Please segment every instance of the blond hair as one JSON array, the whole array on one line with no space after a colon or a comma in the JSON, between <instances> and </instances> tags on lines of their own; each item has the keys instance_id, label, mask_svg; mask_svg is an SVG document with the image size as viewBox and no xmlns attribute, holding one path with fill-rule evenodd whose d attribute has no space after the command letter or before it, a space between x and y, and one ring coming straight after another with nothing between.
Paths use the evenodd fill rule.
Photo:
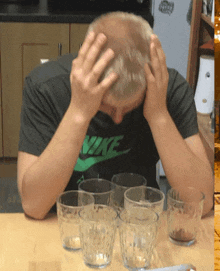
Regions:
<instances>
[{"instance_id":1,"label":"blond hair","mask_svg":"<svg viewBox=\"0 0 220 271\"><path fill-rule=\"evenodd\" d=\"M113 70L119 75L119 79L117 81L111 88L109 92L111 94L116 98L121 99L129 97L139 90L146 90L146 81L144 67L145 63L150 64L150 36L154 33L148 22L140 16L125 12L111 12L100 16L91 23L88 29L87 34L92 31L96 33L104 33L107 37L107 42L100 56L101 57L107 48L111 48L115 53L115 58L106 69L100 79L102 80L108 76Z\"/></svg>"}]
</instances>

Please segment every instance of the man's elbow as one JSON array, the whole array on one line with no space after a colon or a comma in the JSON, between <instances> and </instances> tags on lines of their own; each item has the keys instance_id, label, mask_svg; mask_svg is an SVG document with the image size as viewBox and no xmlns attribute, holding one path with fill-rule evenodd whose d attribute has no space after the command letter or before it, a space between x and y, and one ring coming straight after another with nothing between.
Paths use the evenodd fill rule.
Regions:
<instances>
[{"instance_id":1,"label":"man's elbow","mask_svg":"<svg viewBox=\"0 0 220 271\"><path fill-rule=\"evenodd\" d=\"M23 202L22 201L22 206L24 213L27 217L29 217L33 219L39 220L43 220L45 219L48 212L43 211L45 212L43 212L38 210L39 209L33 206L28 205Z\"/></svg>"}]
</instances>

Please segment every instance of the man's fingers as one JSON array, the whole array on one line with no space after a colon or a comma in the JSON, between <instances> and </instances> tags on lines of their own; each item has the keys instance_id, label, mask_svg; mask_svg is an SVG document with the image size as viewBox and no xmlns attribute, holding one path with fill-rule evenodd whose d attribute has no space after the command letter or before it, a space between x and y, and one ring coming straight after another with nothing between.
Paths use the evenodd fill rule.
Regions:
<instances>
[{"instance_id":1,"label":"man's fingers","mask_svg":"<svg viewBox=\"0 0 220 271\"><path fill-rule=\"evenodd\" d=\"M83 62L87 54L89 49L93 43L95 39L95 34L94 32L90 32L85 39L78 53L78 58L81 64Z\"/></svg>"},{"instance_id":2,"label":"man's fingers","mask_svg":"<svg viewBox=\"0 0 220 271\"><path fill-rule=\"evenodd\" d=\"M154 76L156 80L161 80L162 78L161 64L159 58L156 47L157 46L153 43L151 43L150 47L151 57L152 71Z\"/></svg>"},{"instance_id":3,"label":"man's fingers","mask_svg":"<svg viewBox=\"0 0 220 271\"><path fill-rule=\"evenodd\" d=\"M160 68L161 66L162 73L167 72L166 57L164 52L160 41L156 35L152 35L151 38L151 39L155 46L157 53L158 58L160 63Z\"/></svg>"},{"instance_id":4,"label":"man's fingers","mask_svg":"<svg viewBox=\"0 0 220 271\"><path fill-rule=\"evenodd\" d=\"M105 92L117 81L118 77L117 73L113 72L107 77L98 85L97 90L98 91L100 91L104 93Z\"/></svg>"},{"instance_id":5,"label":"man's fingers","mask_svg":"<svg viewBox=\"0 0 220 271\"><path fill-rule=\"evenodd\" d=\"M72 72L73 70L77 71L78 75L88 76L91 71L92 68L97 57L100 52L101 48L106 41L107 40L106 36L102 33L95 37L95 33L94 32L90 32L86 38L82 46L79 51L78 56L77 58L73 60L72 65L72 69L70 77L71 79ZM95 82L95 80L91 78L92 80L90 81ZM95 70L95 72L99 72L97 71Z\"/></svg>"},{"instance_id":6,"label":"man's fingers","mask_svg":"<svg viewBox=\"0 0 220 271\"><path fill-rule=\"evenodd\" d=\"M93 78L93 80L97 82L100 77L110 62L114 57L114 52L113 50L109 48L98 61L95 65L92 70L91 75Z\"/></svg>"},{"instance_id":7,"label":"man's fingers","mask_svg":"<svg viewBox=\"0 0 220 271\"><path fill-rule=\"evenodd\" d=\"M100 53L103 46L107 40L106 36L104 34L100 33L95 40L90 49L89 49L84 62L83 65L83 66L85 73L86 73L90 72L96 61L98 56Z\"/></svg>"},{"instance_id":8,"label":"man's fingers","mask_svg":"<svg viewBox=\"0 0 220 271\"><path fill-rule=\"evenodd\" d=\"M149 64L146 63L144 69L145 67L145 72L147 83L147 88L148 86L148 85L156 83L155 82L155 78L150 68Z\"/></svg>"}]
</instances>

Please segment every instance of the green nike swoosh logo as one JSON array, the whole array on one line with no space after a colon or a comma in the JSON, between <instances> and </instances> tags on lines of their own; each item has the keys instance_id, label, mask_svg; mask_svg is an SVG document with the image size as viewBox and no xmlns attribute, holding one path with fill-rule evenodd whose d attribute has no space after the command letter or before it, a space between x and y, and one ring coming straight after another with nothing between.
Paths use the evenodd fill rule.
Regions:
<instances>
[{"instance_id":1,"label":"green nike swoosh logo","mask_svg":"<svg viewBox=\"0 0 220 271\"><path fill-rule=\"evenodd\" d=\"M92 157L87 158L83 160L84 159L78 158L76 165L74 169L75 171L79 171L83 172L87 170L92 166L100 162L113 158L126 153L130 151L130 149L127 150L115 153L111 153L104 156Z\"/></svg>"}]
</instances>

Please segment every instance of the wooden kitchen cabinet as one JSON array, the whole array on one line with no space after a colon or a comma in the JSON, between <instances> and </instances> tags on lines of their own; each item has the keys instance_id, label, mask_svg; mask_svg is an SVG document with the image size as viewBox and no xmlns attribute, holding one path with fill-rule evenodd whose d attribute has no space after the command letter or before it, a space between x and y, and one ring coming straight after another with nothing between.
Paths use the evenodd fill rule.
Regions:
<instances>
[{"instance_id":1,"label":"wooden kitchen cabinet","mask_svg":"<svg viewBox=\"0 0 220 271\"><path fill-rule=\"evenodd\" d=\"M3 145L2 130L2 95L1 80L1 61L0 63L0 160L3 156ZM0 36L0 58L1 56L1 34Z\"/></svg>"},{"instance_id":2,"label":"wooden kitchen cabinet","mask_svg":"<svg viewBox=\"0 0 220 271\"><path fill-rule=\"evenodd\" d=\"M187 81L194 91L196 90L197 80L198 80L199 68L200 56L201 50L200 46L213 39L214 39L214 23L211 22L211 17L206 15L202 13L203 9L203 0L193 0L192 16L191 23L190 37L189 48L188 60L187 73ZM214 51L213 49L213 53L214 55Z\"/></svg>"},{"instance_id":3,"label":"wooden kitchen cabinet","mask_svg":"<svg viewBox=\"0 0 220 271\"><path fill-rule=\"evenodd\" d=\"M194 91L196 91L197 84L199 72L200 58L201 55L214 55L214 24L211 20L211 16L208 16L203 13L203 0L193 0L192 14L191 25L190 38L188 59L187 76L187 81ZM199 128L199 133L207 154L210 164L213 169L214 161L214 135L211 131L211 120L209 114L202 114L198 113L197 117ZM208 50L204 50L204 48L202 48L205 44ZM213 43L213 50L212 47L212 41Z\"/></svg>"},{"instance_id":4,"label":"wooden kitchen cabinet","mask_svg":"<svg viewBox=\"0 0 220 271\"><path fill-rule=\"evenodd\" d=\"M3 147L2 132L2 113L1 115L2 110L1 97L1 85L0 87L0 158L3 157Z\"/></svg>"},{"instance_id":5,"label":"wooden kitchen cabinet","mask_svg":"<svg viewBox=\"0 0 220 271\"><path fill-rule=\"evenodd\" d=\"M74 23L76 24L70 24L70 53L74 54L78 53L79 49L83 42L85 37L85 35L87 31L89 24L78 24Z\"/></svg>"},{"instance_id":6,"label":"wooden kitchen cabinet","mask_svg":"<svg viewBox=\"0 0 220 271\"><path fill-rule=\"evenodd\" d=\"M0 152L0 156L4 155L4 157L17 157L20 125L20 115L22 100L22 92L24 84L24 78L35 66L39 65L42 59L48 59L55 58L59 55L58 44L62 43L62 55L70 52L69 43L69 24L27 23L17 23L11 22L9 23L0 23L0 30L1 52L1 66L2 88L2 101L3 135L3 154ZM0 145L1 143L1 136L0 138Z\"/></svg>"},{"instance_id":7,"label":"wooden kitchen cabinet","mask_svg":"<svg viewBox=\"0 0 220 271\"><path fill-rule=\"evenodd\" d=\"M63 55L69 53L77 53L85 37L89 24L65 24L31 23L15 23L0 23L1 56L2 95L3 124L1 127L1 117L0 120L0 130L2 126L4 131L0 132L0 145L3 139L3 153L0 147L0 157L17 157L20 125L20 115L22 100L22 92L24 85L24 80L27 74L35 67L40 64L42 59L46 60L52 59L56 59L59 54Z\"/></svg>"}]
</instances>

